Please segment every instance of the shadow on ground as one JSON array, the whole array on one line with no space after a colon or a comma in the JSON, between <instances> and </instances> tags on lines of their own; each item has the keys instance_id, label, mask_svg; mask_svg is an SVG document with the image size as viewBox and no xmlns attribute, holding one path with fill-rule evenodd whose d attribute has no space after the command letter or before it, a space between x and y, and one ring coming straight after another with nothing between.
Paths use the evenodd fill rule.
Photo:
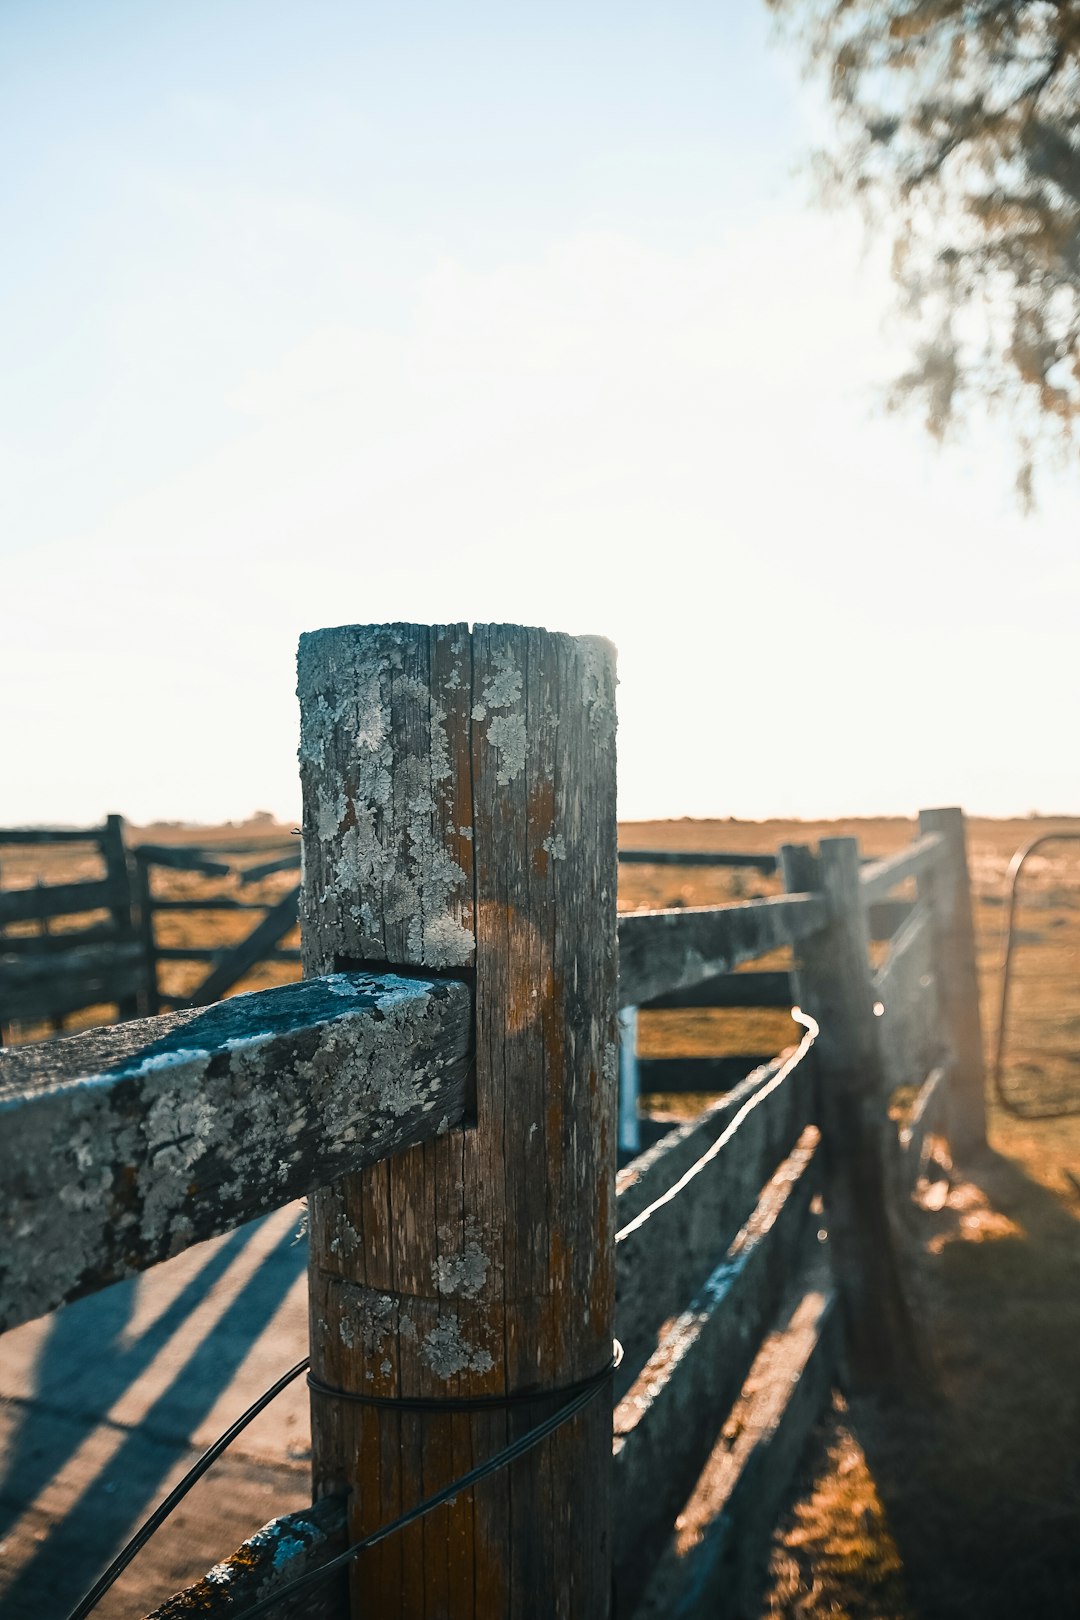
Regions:
<instances>
[{"instance_id":1,"label":"shadow on ground","mask_svg":"<svg viewBox=\"0 0 1080 1620\"><path fill-rule=\"evenodd\" d=\"M138 1281L119 1284L18 1332L33 1334L25 1397L4 1400L7 1433L0 1473L0 1613L6 1618L62 1615L70 1609L191 1457L192 1439L275 1316L307 1258L291 1227L270 1243L257 1222L230 1235L199 1258L191 1275L148 1321L137 1322ZM223 1305L207 1331L185 1330L192 1311L218 1285L227 1290ZM233 1292L229 1269L247 1260ZM5 1384L13 1373L13 1360L5 1371Z\"/></svg>"},{"instance_id":2,"label":"shadow on ground","mask_svg":"<svg viewBox=\"0 0 1080 1620\"><path fill-rule=\"evenodd\" d=\"M1080 1614L1080 1198L1063 1173L1060 1194L1028 1175L1015 1159L990 1151L954 1175L942 1208L916 1212L922 1250L914 1268L914 1289L939 1384L936 1399L887 1403L855 1396L826 1423L796 1506L777 1532L767 1614L849 1616L851 1620L994 1620Z\"/></svg>"}]
</instances>

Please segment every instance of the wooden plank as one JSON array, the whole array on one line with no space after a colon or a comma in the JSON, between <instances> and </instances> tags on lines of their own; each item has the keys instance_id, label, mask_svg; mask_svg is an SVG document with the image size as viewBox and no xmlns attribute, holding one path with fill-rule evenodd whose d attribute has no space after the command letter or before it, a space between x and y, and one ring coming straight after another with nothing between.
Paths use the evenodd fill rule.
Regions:
<instances>
[{"instance_id":1,"label":"wooden plank","mask_svg":"<svg viewBox=\"0 0 1080 1620\"><path fill-rule=\"evenodd\" d=\"M136 847L132 854L146 863L169 869L195 872L210 876L227 876L232 869L229 863L213 859L202 848L178 845L165 845L143 844Z\"/></svg>"},{"instance_id":2,"label":"wooden plank","mask_svg":"<svg viewBox=\"0 0 1080 1620\"><path fill-rule=\"evenodd\" d=\"M914 902L902 899L887 899L871 903L867 909L867 919L869 936L872 941L879 942L890 940L902 925L913 908Z\"/></svg>"},{"instance_id":3,"label":"wooden plank","mask_svg":"<svg viewBox=\"0 0 1080 1620\"><path fill-rule=\"evenodd\" d=\"M954 1154L979 1153L986 1145L986 1076L981 1021L979 986L964 816L958 807L922 810L918 823L925 834L940 836L944 846L943 858L920 888L931 908L943 1040L952 1055L953 1071L949 1089L949 1137Z\"/></svg>"},{"instance_id":4,"label":"wooden plank","mask_svg":"<svg viewBox=\"0 0 1080 1620\"><path fill-rule=\"evenodd\" d=\"M827 917L822 900L817 895L801 894L745 902L717 908L680 908L623 914L619 918L619 1005L642 1005L662 994L702 983L778 948L804 938L822 927Z\"/></svg>"},{"instance_id":5,"label":"wooden plank","mask_svg":"<svg viewBox=\"0 0 1080 1620\"><path fill-rule=\"evenodd\" d=\"M451 982L346 974L237 997L208 1009L136 1021L36 1046L8 1049L0 1055L0 1331L275 1208L350 1169L371 1164L462 1119L470 1048L471 997L467 986Z\"/></svg>"},{"instance_id":6,"label":"wooden plank","mask_svg":"<svg viewBox=\"0 0 1080 1620\"><path fill-rule=\"evenodd\" d=\"M867 863L860 868L859 881L864 905L884 900L893 888L908 878L922 876L932 871L944 850L944 840L936 833L925 833L893 856Z\"/></svg>"},{"instance_id":7,"label":"wooden plank","mask_svg":"<svg viewBox=\"0 0 1080 1620\"><path fill-rule=\"evenodd\" d=\"M947 1115L950 1072L949 1065L940 1065L932 1069L921 1086L906 1122L898 1132L897 1141L900 1156L903 1191L909 1193L914 1187L921 1173L924 1148L927 1137L943 1132Z\"/></svg>"},{"instance_id":8,"label":"wooden plank","mask_svg":"<svg viewBox=\"0 0 1080 1620\"><path fill-rule=\"evenodd\" d=\"M28 956L0 959L0 1020L27 1023L61 1016L90 1006L130 1004L142 982L142 950L136 942L91 947L52 956Z\"/></svg>"},{"instance_id":9,"label":"wooden plank","mask_svg":"<svg viewBox=\"0 0 1080 1620\"><path fill-rule=\"evenodd\" d=\"M188 1620L192 1615L207 1620L229 1620L290 1582L318 1568L347 1548L347 1508L344 1497L327 1497L311 1507L274 1519L242 1544L234 1554L215 1565L210 1574L156 1608L147 1620ZM342 1570L324 1582L268 1610L267 1620L340 1620L347 1603L347 1575Z\"/></svg>"},{"instance_id":10,"label":"wooden plank","mask_svg":"<svg viewBox=\"0 0 1080 1620\"><path fill-rule=\"evenodd\" d=\"M614 1270L616 852L613 651L606 643L508 626L394 626L332 630L302 639L300 661L305 858L304 955L312 970L353 955L430 967L475 967L477 1127L321 1192L311 1204L312 1370L329 1385L363 1394L441 1399L548 1391L597 1373L611 1358ZM354 1613L423 1616L605 1616L610 1602L610 1407L602 1394L580 1417L505 1473L359 1558L353 1580ZM313 1407L313 1469L316 1492L351 1489L350 1533L363 1536L535 1423L548 1405L403 1414L320 1398Z\"/></svg>"},{"instance_id":11,"label":"wooden plank","mask_svg":"<svg viewBox=\"0 0 1080 1620\"><path fill-rule=\"evenodd\" d=\"M267 911L266 902L240 900L230 896L219 895L193 898L175 899L153 898L153 910L163 912L257 911Z\"/></svg>"},{"instance_id":12,"label":"wooden plank","mask_svg":"<svg viewBox=\"0 0 1080 1620\"><path fill-rule=\"evenodd\" d=\"M897 934L886 958L872 978L886 1093L918 1082L943 1055L933 955L933 940L927 907L921 901Z\"/></svg>"},{"instance_id":13,"label":"wooden plank","mask_svg":"<svg viewBox=\"0 0 1080 1620\"><path fill-rule=\"evenodd\" d=\"M131 941L135 938L133 899L133 870L125 844L123 817L112 812L107 816L100 843L100 848L108 879L114 887L114 899L110 909L113 922L121 934ZM139 1010L139 993L142 989L141 974L137 971L116 991L117 1018L123 1019L134 1018Z\"/></svg>"},{"instance_id":14,"label":"wooden plank","mask_svg":"<svg viewBox=\"0 0 1080 1620\"><path fill-rule=\"evenodd\" d=\"M0 935L0 954L6 960L18 957L48 957L102 944L126 942L130 939L129 931L120 929L111 920L83 928L65 929L42 935Z\"/></svg>"},{"instance_id":15,"label":"wooden plank","mask_svg":"<svg viewBox=\"0 0 1080 1620\"><path fill-rule=\"evenodd\" d=\"M101 909L110 910L121 896L113 882L108 878L51 885L43 885L0 892L0 925L4 925Z\"/></svg>"},{"instance_id":16,"label":"wooden plank","mask_svg":"<svg viewBox=\"0 0 1080 1620\"><path fill-rule=\"evenodd\" d=\"M210 973L184 1001L187 1006L196 1007L205 1006L223 997L295 926L298 919L299 886L290 891L268 910L266 916L246 938L221 953Z\"/></svg>"},{"instance_id":17,"label":"wooden plank","mask_svg":"<svg viewBox=\"0 0 1080 1620\"><path fill-rule=\"evenodd\" d=\"M281 871L299 869L301 862L299 845L285 855L244 869L239 874L240 884L247 885L261 881L267 877Z\"/></svg>"},{"instance_id":18,"label":"wooden plank","mask_svg":"<svg viewBox=\"0 0 1080 1620\"><path fill-rule=\"evenodd\" d=\"M708 866L730 868L755 868L765 876L774 873L777 868L777 858L774 854L766 853L719 851L694 851L621 848L618 853L619 864L673 865L678 866Z\"/></svg>"},{"instance_id":19,"label":"wooden plank","mask_svg":"<svg viewBox=\"0 0 1080 1620\"><path fill-rule=\"evenodd\" d=\"M615 1572L618 1612L630 1613L633 1597L641 1591L696 1480L792 1280L817 1251L819 1218L809 1207L822 1188L817 1130L810 1126L767 1184L753 1213L694 1302L665 1331L652 1357L614 1413Z\"/></svg>"},{"instance_id":20,"label":"wooden plank","mask_svg":"<svg viewBox=\"0 0 1080 1620\"><path fill-rule=\"evenodd\" d=\"M139 1011L148 1017L156 1015L161 1011L162 1001L158 980L158 949L154 922L155 900L152 887L150 864L135 852L133 894L139 936L143 952L144 966L144 981L140 997Z\"/></svg>"},{"instance_id":21,"label":"wooden plank","mask_svg":"<svg viewBox=\"0 0 1080 1620\"><path fill-rule=\"evenodd\" d=\"M38 827L0 828L0 845L21 845L73 843L99 844L103 830L101 826L86 828L42 828Z\"/></svg>"},{"instance_id":22,"label":"wooden plank","mask_svg":"<svg viewBox=\"0 0 1080 1620\"><path fill-rule=\"evenodd\" d=\"M650 1010L763 1007L790 1008L795 1002L789 972L754 971L750 972L725 973L695 985L660 995L645 1004Z\"/></svg>"},{"instance_id":23,"label":"wooden plank","mask_svg":"<svg viewBox=\"0 0 1080 1620\"><path fill-rule=\"evenodd\" d=\"M616 1378L616 1393L620 1398L655 1349L661 1326L694 1296L757 1203L761 1188L793 1147L813 1115L809 1079L804 1060L811 1044L809 1036L765 1084L746 1100L718 1138L689 1171L652 1204L621 1225L617 1238L617 1284L616 1329L625 1352Z\"/></svg>"},{"instance_id":24,"label":"wooden plank","mask_svg":"<svg viewBox=\"0 0 1080 1620\"><path fill-rule=\"evenodd\" d=\"M766 1579L772 1530L791 1496L813 1428L828 1404L841 1357L839 1304L823 1268L777 1330L762 1346L732 1420L733 1440L720 1440L703 1472L700 1487L683 1513L693 1526L695 1543L666 1554L642 1603L635 1609L634 1620L700 1620L713 1615L747 1617L759 1614Z\"/></svg>"},{"instance_id":25,"label":"wooden plank","mask_svg":"<svg viewBox=\"0 0 1080 1620\"><path fill-rule=\"evenodd\" d=\"M747 1053L716 1057L639 1059L640 1090L642 1094L659 1093L689 1093L712 1094L729 1091L736 1086L749 1074L769 1061L770 1053Z\"/></svg>"},{"instance_id":26,"label":"wooden plank","mask_svg":"<svg viewBox=\"0 0 1080 1620\"><path fill-rule=\"evenodd\" d=\"M856 841L851 838L821 839L817 859L803 846L785 846L780 852L786 883L798 891L818 882L828 902L829 926L796 954L795 974L800 1006L819 1022L820 1034L814 1053L818 1088L818 1120L827 1144L827 1204L834 1269L843 1299L853 1381L863 1388L901 1388L912 1384L925 1368L920 1344L902 1282L900 1260L890 1220L890 1155L882 1119L885 1084L869 962L869 947Z\"/></svg>"}]
</instances>

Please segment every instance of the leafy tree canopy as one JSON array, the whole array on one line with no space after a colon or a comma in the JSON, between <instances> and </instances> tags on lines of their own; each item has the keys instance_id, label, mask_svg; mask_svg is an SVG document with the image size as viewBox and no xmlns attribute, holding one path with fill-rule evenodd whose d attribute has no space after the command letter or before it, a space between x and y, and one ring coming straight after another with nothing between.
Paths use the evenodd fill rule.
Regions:
<instances>
[{"instance_id":1,"label":"leafy tree canopy","mask_svg":"<svg viewBox=\"0 0 1080 1620\"><path fill-rule=\"evenodd\" d=\"M825 73L840 117L838 146L828 159L830 177L843 193L859 196L875 220L895 221L894 271L918 325L913 368L897 382L897 397L920 399L931 431L940 436L976 402L1010 412L1023 447L1018 488L1030 500L1033 455L1051 448L1067 449L1080 409L1080 0L767 0L802 40L810 65Z\"/></svg>"}]
</instances>

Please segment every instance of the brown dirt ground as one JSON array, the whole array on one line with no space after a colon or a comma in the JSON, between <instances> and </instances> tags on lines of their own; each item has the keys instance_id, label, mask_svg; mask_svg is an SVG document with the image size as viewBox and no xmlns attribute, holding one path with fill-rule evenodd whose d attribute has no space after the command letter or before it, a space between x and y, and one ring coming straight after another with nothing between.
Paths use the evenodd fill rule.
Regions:
<instances>
[{"instance_id":1,"label":"brown dirt ground","mask_svg":"<svg viewBox=\"0 0 1080 1620\"><path fill-rule=\"evenodd\" d=\"M947 1170L926 1190L909 1271L938 1382L934 1398L890 1406L841 1397L819 1431L793 1505L775 1534L769 1588L762 1615L887 1620L1080 1615L1080 1118L1025 1124L996 1104L991 1107L991 1151L979 1162ZM1028 1106L1080 1105L1080 843L1055 845L1028 867L1007 1077L1009 1091ZM780 843L851 833L868 854L885 854L911 840L913 822L895 818L831 823L708 821L624 824L620 838L626 847L775 850ZM1080 821L973 819L969 836L987 1036L996 1029L1004 881L1009 857L1032 837L1059 829L1080 832ZM643 1014L639 1039L644 1055L778 1049L790 1042L794 1028L785 1013ZM776 882L746 871L627 867L620 878L621 908L709 904L776 891ZM97 876L92 854L62 847L3 851L3 884ZM221 945L241 936L258 920L255 913L177 914L160 918L160 943ZM244 837L280 843L290 828L251 824L210 829L163 826L135 830L131 840L219 845ZM236 882L159 872L159 892L173 896L236 891ZM266 964L237 988L250 989L297 976L293 967ZM170 964L168 986L182 994L207 970L198 964ZM271 902L295 877L287 872L244 894ZM694 1098L656 1098L657 1110L681 1115L699 1105ZM109 1013L91 1009L68 1028L99 1022ZM783 966L783 952L762 965ZM23 1028L16 1039L46 1033Z\"/></svg>"}]
</instances>

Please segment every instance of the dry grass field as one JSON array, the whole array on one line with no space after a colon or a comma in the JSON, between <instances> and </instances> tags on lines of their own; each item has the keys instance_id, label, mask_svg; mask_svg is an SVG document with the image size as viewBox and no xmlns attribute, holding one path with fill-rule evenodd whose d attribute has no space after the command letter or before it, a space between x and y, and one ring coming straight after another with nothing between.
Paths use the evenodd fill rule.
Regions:
<instances>
[{"instance_id":1,"label":"dry grass field","mask_svg":"<svg viewBox=\"0 0 1080 1620\"><path fill-rule=\"evenodd\" d=\"M775 1535L766 1615L885 1620L1080 1615L1080 1116L1030 1124L992 1105L991 1150L979 1163L939 1169L907 1228L909 1278L930 1350L936 1385L921 1399L890 1406L863 1397L840 1401L819 1434L796 1501ZM1080 1106L1080 842L1053 846L1027 870L1006 1084L1023 1107ZM694 821L625 824L623 846L775 851L779 844L850 832L868 854L885 854L911 840L911 821L883 819L837 823ZM1080 832L1080 822L973 820L969 830L987 1045L996 1026L1005 872L1015 849L1054 828ZM639 1044L647 1056L777 1050L790 1043L795 1029L785 1012L643 1013ZM779 883L751 871L631 866L621 873L621 908L708 904L775 891ZM96 876L91 856L62 847L3 852L3 885ZM225 945L250 929L258 914L178 912L159 918L159 943ZM290 829L260 822L211 829L161 826L131 831L131 842L194 843L210 848L241 840L279 844ZM158 890L172 898L222 890L272 902L296 875L277 874L256 891L225 880L159 871ZM200 964L168 963L165 987L182 994L207 971ZM295 966L265 964L237 988L249 989L296 976ZM652 1098L661 1116L695 1108L695 1098ZM101 1021L93 1008L68 1027Z\"/></svg>"}]
</instances>

